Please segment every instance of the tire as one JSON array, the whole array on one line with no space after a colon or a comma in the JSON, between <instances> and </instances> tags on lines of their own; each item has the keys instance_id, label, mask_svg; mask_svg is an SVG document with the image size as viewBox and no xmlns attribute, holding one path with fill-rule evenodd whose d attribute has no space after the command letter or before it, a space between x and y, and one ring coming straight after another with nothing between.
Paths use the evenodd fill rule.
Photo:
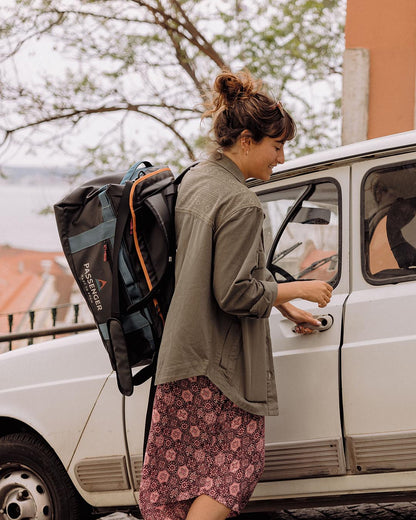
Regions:
<instances>
[{"instance_id":1,"label":"tire","mask_svg":"<svg viewBox=\"0 0 416 520\"><path fill-rule=\"evenodd\" d=\"M35 435L30 433L15 433L0 438L0 519L5 520L81 520L83 502L73 485L64 467L53 451Z\"/></svg>"}]
</instances>

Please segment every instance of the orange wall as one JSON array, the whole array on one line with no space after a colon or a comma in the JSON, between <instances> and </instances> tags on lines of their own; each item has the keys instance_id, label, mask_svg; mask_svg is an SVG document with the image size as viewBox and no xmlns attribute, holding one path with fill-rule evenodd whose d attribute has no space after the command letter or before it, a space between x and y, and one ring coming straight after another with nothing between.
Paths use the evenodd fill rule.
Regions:
<instances>
[{"instance_id":1,"label":"orange wall","mask_svg":"<svg viewBox=\"0 0 416 520\"><path fill-rule=\"evenodd\" d=\"M346 48L367 48L370 53L370 83L369 106L368 138L376 137L415 129L416 50L416 0L348 0L345 35L346 39Z\"/></svg>"}]
</instances>

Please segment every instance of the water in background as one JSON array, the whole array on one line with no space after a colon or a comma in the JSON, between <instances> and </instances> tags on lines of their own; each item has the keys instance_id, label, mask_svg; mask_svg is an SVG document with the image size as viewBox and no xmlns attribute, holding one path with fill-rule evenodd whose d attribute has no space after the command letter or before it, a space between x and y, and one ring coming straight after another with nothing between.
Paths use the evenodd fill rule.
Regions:
<instances>
[{"instance_id":1,"label":"water in background","mask_svg":"<svg viewBox=\"0 0 416 520\"><path fill-rule=\"evenodd\" d=\"M53 204L59 201L68 191L68 183L54 181L54 183L38 182L34 185L28 185L24 183L18 183L0 182L0 245L8 245L12 247L41 251L62 251L53 212L47 215L39 215L40 211L47 207L52 208Z\"/></svg>"}]
</instances>

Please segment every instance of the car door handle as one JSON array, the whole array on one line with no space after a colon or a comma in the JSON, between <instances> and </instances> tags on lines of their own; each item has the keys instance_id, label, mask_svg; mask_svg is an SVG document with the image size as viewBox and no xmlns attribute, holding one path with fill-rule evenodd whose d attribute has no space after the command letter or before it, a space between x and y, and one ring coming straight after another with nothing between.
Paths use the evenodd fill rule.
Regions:
<instances>
[{"instance_id":1,"label":"car door handle","mask_svg":"<svg viewBox=\"0 0 416 520\"><path fill-rule=\"evenodd\" d=\"M317 325L315 326L305 322L299 324L300 326L321 332L326 330L330 328L333 324L333 319L332 315L328 314L329 315L324 315L314 316L314 318L321 322L321 325ZM292 332L296 332L296 327L299 325L297 325L292 328Z\"/></svg>"}]
</instances>

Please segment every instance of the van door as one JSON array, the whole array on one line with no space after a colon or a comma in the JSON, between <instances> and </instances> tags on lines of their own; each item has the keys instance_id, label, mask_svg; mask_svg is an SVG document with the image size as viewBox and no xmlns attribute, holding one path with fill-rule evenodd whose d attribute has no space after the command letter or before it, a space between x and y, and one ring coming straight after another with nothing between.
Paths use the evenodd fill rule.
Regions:
<instances>
[{"instance_id":1,"label":"van door","mask_svg":"<svg viewBox=\"0 0 416 520\"><path fill-rule=\"evenodd\" d=\"M340 167L328 171L305 174L300 178L282 180L255 188L265 210L264 240L266 248L269 253L268 266L280 284L296 280L322 279L330 283L335 287L330 305L322 309L315 304L301 300L294 300L294 304L321 318L323 323L322 331L309 335L299 335L293 331L294 324L282 316L278 309L273 309L270 322L280 413L279 417L268 417L266 421L266 467L262 480L277 480L316 476L339 475L346 473L339 398L340 392L339 364L343 311L349 288L349 241L348 230L349 208L349 167Z\"/></svg>"},{"instance_id":2,"label":"van door","mask_svg":"<svg viewBox=\"0 0 416 520\"><path fill-rule=\"evenodd\" d=\"M416 153L374 160L356 164L352 169L352 191L353 209L351 217L352 235L351 253L352 263L352 293L346 305L344 343L342 350L342 382L348 462L352 473L363 473L408 470L416 470L416 294Z\"/></svg>"}]
</instances>

